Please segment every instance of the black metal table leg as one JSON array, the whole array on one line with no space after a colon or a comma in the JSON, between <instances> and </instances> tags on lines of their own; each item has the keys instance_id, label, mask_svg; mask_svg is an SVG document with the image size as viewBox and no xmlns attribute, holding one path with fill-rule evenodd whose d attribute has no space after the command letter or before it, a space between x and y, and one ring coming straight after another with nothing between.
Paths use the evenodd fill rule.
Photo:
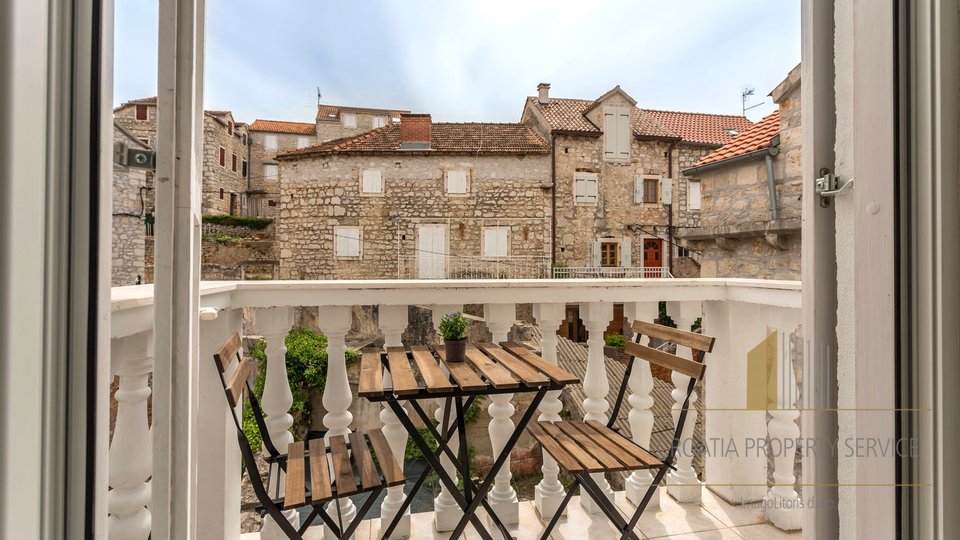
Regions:
<instances>
[{"instance_id":1,"label":"black metal table leg","mask_svg":"<svg viewBox=\"0 0 960 540\"><path fill-rule=\"evenodd\" d=\"M462 398L458 397L456 400L456 416L458 424L459 436L459 452L461 460L461 472L463 478L465 499L469 505L472 501L474 487L472 481L472 476L470 473L470 468L468 446L466 436L466 429L464 415L464 408Z\"/></svg>"}]
</instances>

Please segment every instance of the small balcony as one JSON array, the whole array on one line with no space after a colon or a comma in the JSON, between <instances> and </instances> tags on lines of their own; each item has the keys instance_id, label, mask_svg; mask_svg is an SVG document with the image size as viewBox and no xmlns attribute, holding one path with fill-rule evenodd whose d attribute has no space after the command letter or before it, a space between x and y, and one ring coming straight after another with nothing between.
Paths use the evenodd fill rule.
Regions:
<instances>
[{"instance_id":1,"label":"small balcony","mask_svg":"<svg viewBox=\"0 0 960 540\"><path fill-rule=\"evenodd\" d=\"M801 495L797 493L800 376L796 378L801 296L800 282L733 279L650 279L620 276L616 279L517 279L354 281L251 281L202 283L199 310L199 363L191 372L193 404L162 404L151 399L154 318L152 285L113 288L112 298L112 373L118 377L109 463L109 538L148 538L153 520L166 518L154 514L162 498L191 500L197 539L281 538L267 521L262 531L241 534L241 462L235 433L212 358L215 351L233 332L265 339L267 359L285 357L284 338L294 326L298 307L316 308L318 326L327 339L328 366L322 423L326 429L369 429L383 426L391 446L405 447L407 438L394 415L368 411L375 406L358 398L346 366L347 342L356 306L376 306L378 327L386 346L401 345L411 305L431 312L434 328L443 314L475 305L493 342L505 341L519 320L537 329L531 342L548 362L576 362L582 383L542 402L539 410L606 420L624 375L621 365L604 356L604 334L621 304L626 321L658 319L663 301L668 315L679 328L690 328L699 322L704 332L717 338L715 350L706 357L707 373L694 404L699 421L688 422L676 467L637 526L642 538L800 538ZM672 428L672 411L680 407L671 393L678 375L656 375L644 361L632 372L619 422L625 433L656 450L657 439ZM172 475L170 486L153 486L151 410L162 405L183 413L189 425L195 466ZM517 538L536 538L564 495L563 477L550 458L533 468L533 498L516 502L516 519L509 525ZM292 397L283 363L268 362L262 402L273 440L290 439ZM614 535L601 512L578 496L574 498L553 537L604 539ZM445 508L438 507L406 517L394 538L444 538ZM604 481L606 492L628 514L651 479L643 470ZM404 495L393 488L354 535L360 540L379 538L380 517L394 515ZM555 334L570 304L576 304L589 337L583 345L564 341ZM755 400L757 366L765 366L763 389L772 375L779 390ZM492 407L484 421L513 423L525 404L517 403L513 416ZM358 507L344 498L340 508L348 515ZM514 459L513 475L531 474ZM323 526L314 526L307 534L323 538ZM578 357L563 356L571 346L582 351ZM528 442L529 452L541 459L541 450ZM518 491L508 482L498 492Z\"/></svg>"}]
</instances>

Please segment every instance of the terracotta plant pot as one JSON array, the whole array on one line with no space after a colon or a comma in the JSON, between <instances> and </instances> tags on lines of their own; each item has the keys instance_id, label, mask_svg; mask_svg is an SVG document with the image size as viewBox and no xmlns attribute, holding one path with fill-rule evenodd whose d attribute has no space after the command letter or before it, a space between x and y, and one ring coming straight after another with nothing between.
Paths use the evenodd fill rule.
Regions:
<instances>
[{"instance_id":1,"label":"terracotta plant pot","mask_svg":"<svg viewBox=\"0 0 960 540\"><path fill-rule=\"evenodd\" d=\"M446 361L451 362L463 362L465 359L465 353L467 342L466 338L458 340L444 340Z\"/></svg>"}]
</instances>

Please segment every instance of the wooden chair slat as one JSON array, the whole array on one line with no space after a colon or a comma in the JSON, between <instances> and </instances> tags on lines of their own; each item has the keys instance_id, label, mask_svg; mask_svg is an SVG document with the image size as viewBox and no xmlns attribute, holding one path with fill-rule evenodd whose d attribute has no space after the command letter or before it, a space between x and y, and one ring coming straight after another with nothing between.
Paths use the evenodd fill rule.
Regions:
<instances>
[{"instance_id":1,"label":"wooden chair slat","mask_svg":"<svg viewBox=\"0 0 960 540\"><path fill-rule=\"evenodd\" d=\"M558 422L554 424L557 428L579 444L579 446L583 448L595 459L599 462L604 471L615 471L624 470L625 468L619 460L605 451L601 445L575 428L568 422Z\"/></svg>"},{"instance_id":2,"label":"wooden chair slat","mask_svg":"<svg viewBox=\"0 0 960 540\"><path fill-rule=\"evenodd\" d=\"M573 439L557 428L554 423L544 422L539 424L546 433L554 439L572 456L582 465L582 471L596 471L604 469L602 465Z\"/></svg>"},{"instance_id":3,"label":"wooden chair slat","mask_svg":"<svg viewBox=\"0 0 960 540\"><path fill-rule=\"evenodd\" d=\"M358 387L358 395L362 397L373 396L378 396L384 393L382 373L383 368L379 352L367 351L362 354L361 361L360 375Z\"/></svg>"},{"instance_id":4,"label":"wooden chair slat","mask_svg":"<svg viewBox=\"0 0 960 540\"><path fill-rule=\"evenodd\" d=\"M504 367L527 386L531 386L538 387L550 384L550 379L545 375L528 364L520 360L496 344L489 343L481 346L483 351L496 360L496 362Z\"/></svg>"},{"instance_id":5,"label":"wooden chair slat","mask_svg":"<svg viewBox=\"0 0 960 540\"><path fill-rule=\"evenodd\" d=\"M393 387L392 392L397 395L414 394L419 391L419 386L409 362L406 352L402 347L390 347L387 352L389 368Z\"/></svg>"},{"instance_id":6,"label":"wooden chair slat","mask_svg":"<svg viewBox=\"0 0 960 540\"><path fill-rule=\"evenodd\" d=\"M324 442L322 438L318 438L309 440L311 491L311 500L314 504L333 499L330 476L329 475L327 454Z\"/></svg>"},{"instance_id":7,"label":"wooden chair slat","mask_svg":"<svg viewBox=\"0 0 960 540\"><path fill-rule=\"evenodd\" d=\"M624 451L630 453L642 463L642 468L654 468L658 467L662 464L661 460L643 448L626 439L624 436L614 432L601 423L595 420L589 420L585 425L593 429L600 435L608 439Z\"/></svg>"},{"instance_id":8,"label":"wooden chair slat","mask_svg":"<svg viewBox=\"0 0 960 540\"><path fill-rule=\"evenodd\" d=\"M573 473L582 472L582 467L576 459L572 456L553 438L542 429L538 423L535 422L528 425L527 430L543 447L546 452L555 459L559 466L568 472Z\"/></svg>"},{"instance_id":9,"label":"wooden chair slat","mask_svg":"<svg viewBox=\"0 0 960 540\"><path fill-rule=\"evenodd\" d=\"M533 352L523 345L515 342L507 342L500 345L505 349L521 360L548 377L555 383L564 385L571 384L577 384L581 381L578 377L559 367L547 361Z\"/></svg>"},{"instance_id":10,"label":"wooden chair slat","mask_svg":"<svg viewBox=\"0 0 960 540\"><path fill-rule=\"evenodd\" d=\"M470 363L479 370L488 381L496 388L515 388L519 386L519 382L504 368L494 362L481 351L474 347L468 346L466 352L466 358L468 363Z\"/></svg>"},{"instance_id":11,"label":"wooden chair slat","mask_svg":"<svg viewBox=\"0 0 960 540\"><path fill-rule=\"evenodd\" d=\"M297 441L288 445L284 498L284 508L293 508L306 504L305 493L305 469L304 446L302 441Z\"/></svg>"},{"instance_id":12,"label":"wooden chair slat","mask_svg":"<svg viewBox=\"0 0 960 540\"><path fill-rule=\"evenodd\" d=\"M346 437L342 436L333 436L329 438L332 461L334 479L338 498L355 494L358 490L355 479L355 474L352 466L350 456L346 444Z\"/></svg>"},{"instance_id":13,"label":"wooden chair slat","mask_svg":"<svg viewBox=\"0 0 960 540\"><path fill-rule=\"evenodd\" d=\"M234 333L228 339L219 349L214 355L215 360L220 373L225 373L230 364L237 358L237 354L241 350L242 344L239 333Z\"/></svg>"},{"instance_id":14,"label":"wooden chair slat","mask_svg":"<svg viewBox=\"0 0 960 540\"><path fill-rule=\"evenodd\" d=\"M253 360L249 358L245 358L234 371L226 390L226 396L231 407L236 407L240 401L246 388L246 382L249 380L254 368L254 364Z\"/></svg>"},{"instance_id":15,"label":"wooden chair slat","mask_svg":"<svg viewBox=\"0 0 960 540\"><path fill-rule=\"evenodd\" d=\"M382 485L381 479L373 460L367 443L366 438L362 432L353 432L349 434L353 459L360 478L363 490L367 490L378 487Z\"/></svg>"},{"instance_id":16,"label":"wooden chair slat","mask_svg":"<svg viewBox=\"0 0 960 540\"><path fill-rule=\"evenodd\" d=\"M462 390L469 391L474 391L486 389L487 385L466 362L446 362L445 351L441 348L436 351L438 356L453 378L456 383Z\"/></svg>"},{"instance_id":17,"label":"wooden chair slat","mask_svg":"<svg viewBox=\"0 0 960 540\"><path fill-rule=\"evenodd\" d=\"M582 422L575 421L565 422L573 428L582 433L585 438L591 440L605 451L609 455L624 465L626 469L636 469L641 468L645 465L639 458L632 453L626 451L603 434L586 425Z\"/></svg>"},{"instance_id":18,"label":"wooden chair slat","mask_svg":"<svg viewBox=\"0 0 960 540\"><path fill-rule=\"evenodd\" d=\"M694 349L706 352L711 352L715 341L714 337L649 322L637 320L633 323L632 327L634 331L640 334L662 340L671 342Z\"/></svg>"},{"instance_id":19,"label":"wooden chair slat","mask_svg":"<svg viewBox=\"0 0 960 540\"><path fill-rule=\"evenodd\" d=\"M625 351L628 354L683 374L699 380L702 376L704 367L702 363L692 361L670 353L632 342L626 342Z\"/></svg>"},{"instance_id":20,"label":"wooden chair slat","mask_svg":"<svg viewBox=\"0 0 960 540\"><path fill-rule=\"evenodd\" d=\"M397 461L389 444L381 430L372 430L367 432L371 444L376 454L379 465L388 486L392 486L404 484L405 480L403 469Z\"/></svg>"},{"instance_id":21,"label":"wooden chair slat","mask_svg":"<svg viewBox=\"0 0 960 540\"><path fill-rule=\"evenodd\" d=\"M453 390L453 385L450 383L448 375L444 373L427 346L412 346L411 352L427 388L428 392L448 392Z\"/></svg>"}]
</instances>

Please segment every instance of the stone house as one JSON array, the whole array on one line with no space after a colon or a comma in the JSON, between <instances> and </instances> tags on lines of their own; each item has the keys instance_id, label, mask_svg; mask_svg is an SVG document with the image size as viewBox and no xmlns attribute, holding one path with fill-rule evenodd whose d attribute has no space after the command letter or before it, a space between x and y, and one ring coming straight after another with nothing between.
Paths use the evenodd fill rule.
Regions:
<instances>
[{"instance_id":1,"label":"stone house","mask_svg":"<svg viewBox=\"0 0 960 540\"><path fill-rule=\"evenodd\" d=\"M249 159L248 144L249 138L246 124L235 122L231 111L205 111L204 117L202 213L244 215L247 190L247 173ZM149 97L126 102L114 110L114 121L139 140L152 148L155 144L157 127L156 120L157 97ZM148 214L153 214L153 177L151 172L147 180L149 194L146 205Z\"/></svg>"},{"instance_id":2,"label":"stone house","mask_svg":"<svg viewBox=\"0 0 960 540\"><path fill-rule=\"evenodd\" d=\"M778 109L744 132L733 141L700 160L692 167L683 171L686 176L700 181L702 188L702 215L699 227L681 230L680 236L685 245L701 252L701 277L731 277L800 280L801 224L801 160L802 134L800 122L801 85L799 64L770 94Z\"/></svg>"},{"instance_id":3,"label":"stone house","mask_svg":"<svg viewBox=\"0 0 960 540\"><path fill-rule=\"evenodd\" d=\"M147 171L115 164L113 169L112 240L112 286L136 285L143 280L145 263L145 220L146 212L145 197L147 190ZM122 143L131 148L149 149L150 147L135 134L115 122L114 127L114 143Z\"/></svg>"},{"instance_id":4,"label":"stone house","mask_svg":"<svg viewBox=\"0 0 960 540\"><path fill-rule=\"evenodd\" d=\"M313 123L280 121L257 119L250 126L250 152L248 206L248 215L253 216L262 216L271 217L275 215L280 196L279 181L279 163L276 159L277 154L312 146L317 143L317 125Z\"/></svg>"},{"instance_id":5,"label":"stone house","mask_svg":"<svg viewBox=\"0 0 960 540\"><path fill-rule=\"evenodd\" d=\"M551 251L560 277L604 267L618 267L612 275L659 277L675 267L673 258L688 256L686 250L677 248L673 240L676 230L697 225L700 214L699 184L692 183L680 170L723 145L751 126L751 122L742 116L648 110L639 108L634 99L618 86L594 100L550 97L550 84L542 83L538 88L538 95L526 98L521 121L539 132L551 145L553 191L551 204L556 233ZM625 268L643 268L627 272Z\"/></svg>"},{"instance_id":6,"label":"stone house","mask_svg":"<svg viewBox=\"0 0 960 540\"><path fill-rule=\"evenodd\" d=\"M281 279L362 279L478 277L543 277L547 269L550 241L550 161L548 144L529 125L517 124L465 123L433 123L429 114L402 114L400 123L391 123L362 135L340 139L280 154L280 207L277 226Z\"/></svg>"},{"instance_id":7,"label":"stone house","mask_svg":"<svg viewBox=\"0 0 960 540\"><path fill-rule=\"evenodd\" d=\"M320 104L317 111L316 120L316 132L317 142L321 143L335 139L358 135L387 125L391 123L399 123L401 114L411 112L406 110L400 110Z\"/></svg>"}]
</instances>

